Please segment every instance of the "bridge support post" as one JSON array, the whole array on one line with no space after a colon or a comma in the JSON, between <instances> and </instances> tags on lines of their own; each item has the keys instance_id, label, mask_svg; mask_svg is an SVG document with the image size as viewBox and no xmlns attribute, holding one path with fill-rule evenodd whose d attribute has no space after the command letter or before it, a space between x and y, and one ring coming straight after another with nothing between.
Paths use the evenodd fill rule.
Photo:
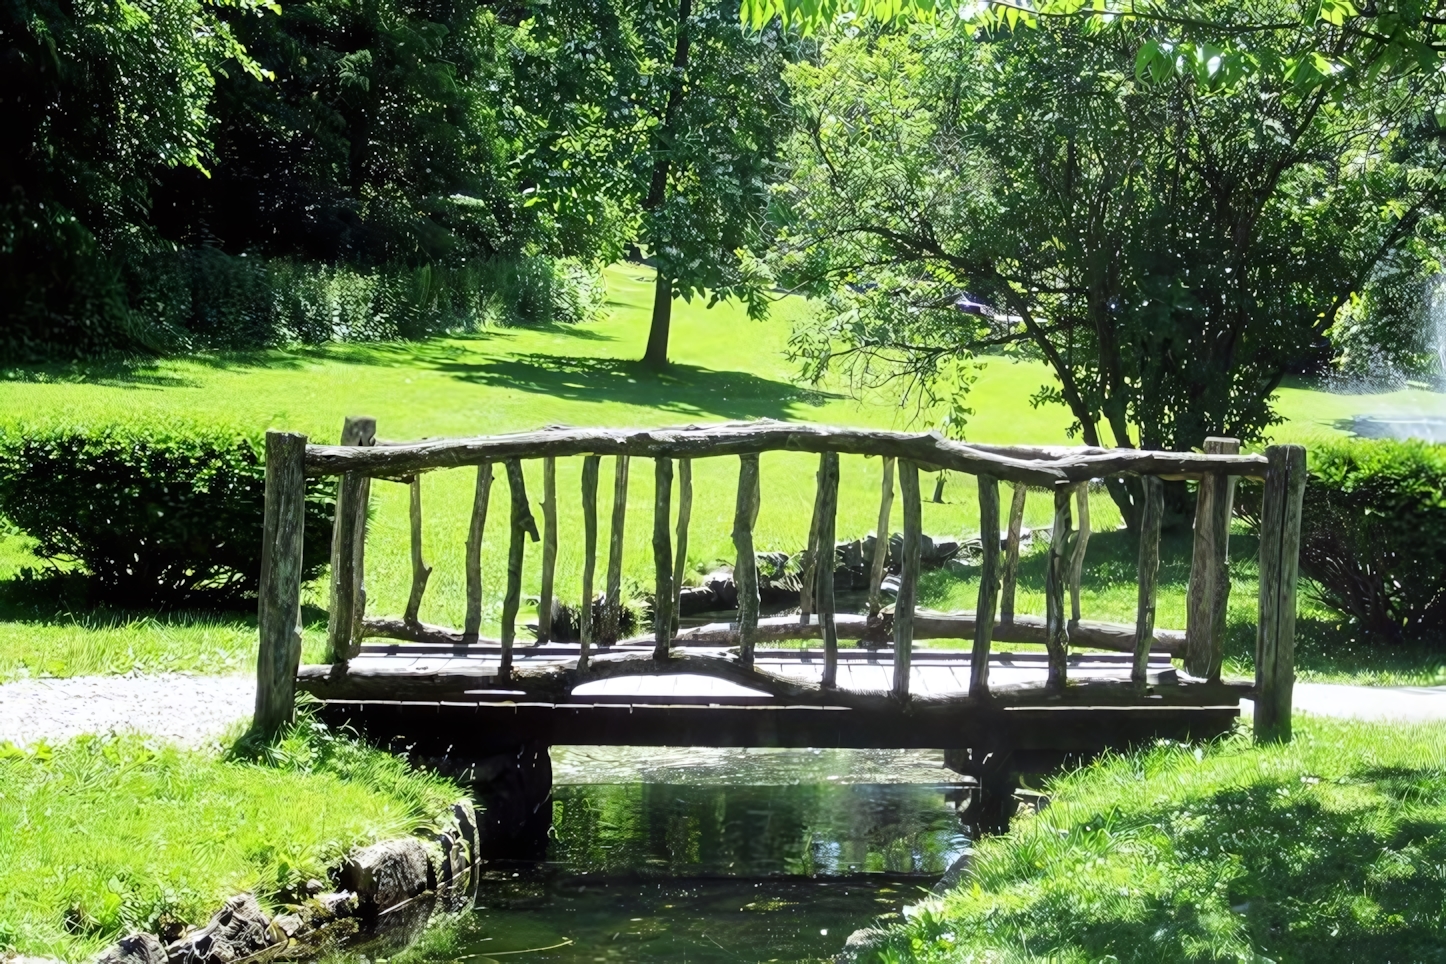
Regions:
<instances>
[{"instance_id":1,"label":"bridge support post","mask_svg":"<svg viewBox=\"0 0 1446 964\"><path fill-rule=\"evenodd\" d=\"M1253 729L1257 740L1287 742L1291 739L1292 696L1294 675L1293 659L1301 518L1307 473L1305 449L1297 445L1270 446L1265 452L1269 461L1263 494L1259 570L1259 609L1256 654L1256 694Z\"/></svg>"},{"instance_id":2,"label":"bridge support post","mask_svg":"<svg viewBox=\"0 0 1446 964\"><path fill-rule=\"evenodd\" d=\"M1192 559L1187 599L1185 670L1193 676L1214 681L1220 678L1229 590L1228 541L1235 480L1233 476L1207 474L1199 481L1194 527ZM1213 437L1205 439L1204 450L1206 454L1239 454L1240 444L1237 439Z\"/></svg>"},{"instance_id":3,"label":"bridge support post","mask_svg":"<svg viewBox=\"0 0 1446 964\"><path fill-rule=\"evenodd\" d=\"M329 598L328 662L343 662L355 656L359 650L359 627L365 611L364 556L370 478L358 472L347 472L340 477L337 490L331 552L331 582ZM353 416L345 419L340 441L342 445L373 445L375 440L376 419L363 416Z\"/></svg>"},{"instance_id":4,"label":"bridge support post","mask_svg":"<svg viewBox=\"0 0 1446 964\"><path fill-rule=\"evenodd\" d=\"M257 666L257 689L252 731L267 740L293 720L295 684L301 653L300 599L305 511L305 469L306 435L269 430L266 435L265 503L258 610L259 648Z\"/></svg>"}]
</instances>

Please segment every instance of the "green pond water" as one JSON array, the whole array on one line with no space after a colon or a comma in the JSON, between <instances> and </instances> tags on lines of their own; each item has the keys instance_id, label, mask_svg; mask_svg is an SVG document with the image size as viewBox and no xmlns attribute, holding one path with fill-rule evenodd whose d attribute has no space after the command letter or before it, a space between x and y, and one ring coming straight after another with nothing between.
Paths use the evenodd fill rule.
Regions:
<instances>
[{"instance_id":1,"label":"green pond water","mask_svg":"<svg viewBox=\"0 0 1446 964\"><path fill-rule=\"evenodd\" d=\"M850 933L919 901L968 847L956 810L960 785L938 755L913 751L764 751L637 748L554 748L553 827L544 861L489 865L473 911L464 918L447 960L567 962L615 961L662 962L819 961L838 953Z\"/></svg>"}]
</instances>

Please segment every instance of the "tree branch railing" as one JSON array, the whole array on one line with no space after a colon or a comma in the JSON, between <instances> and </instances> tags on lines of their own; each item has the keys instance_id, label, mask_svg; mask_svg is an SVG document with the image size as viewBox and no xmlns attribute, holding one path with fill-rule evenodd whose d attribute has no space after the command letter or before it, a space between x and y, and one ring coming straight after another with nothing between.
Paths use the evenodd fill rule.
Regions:
<instances>
[{"instance_id":1,"label":"tree branch railing","mask_svg":"<svg viewBox=\"0 0 1446 964\"><path fill-rule=\"evenodd\" d=\"M256 729L272 733L290 717L299 659L297 640L301 543L291 529L308 476L340 475L332 550L328 650L334 678L359 651L363 637L381 636L465 646L482 645L480 560L495 463L503 463L510 496L509 548L496 681L553 688L589 676L589 663L604 673L678 672L683 664L711 667L732 660L725 678L758 676L752 654L758 642L822 638L825 660L821 684L789 682L821 699L845 700L837 685L838 639L853 638L877 645L892 641L894 677L890 694L847 696L846 704L910 703L910 659L914 639L947 637L973 640L968 700L999 701L1003 691L988 682L990 648L993 641L1043 642L1048 654L1048 676L1042 691L1058 702L1069 695L1068 655L1071 645L1121 650L1134 655L1130 686L1144 700L1148 655L1153 647L1186 656L1186 668L1204 684L1219 685L1228 579L1227 538L1234 479L1265 481L1256 697L1269 711L1256 715L1258 736L1289 738L1294 609L1304 456L1299 446L1273 446L1263 455L1238 455L1238 442L1211 439L1204 453L964 444L930 433L901 433L765 421L644 430L556 428L499 436L377 444L373 419L348 419L339 445L313 445L292 433L268 432ZM556 459L583 456L581 495L585 539L580 645L575 666L554 672L517 671L512 662L527 537L543 543L542 597L539 602L538 642L555 637L551 620L558 546ZM820 456L799 616L761 620L753 534L759 508L759 454L776 451L809 452ZM922 536L918 474L921 469L959 471L977 476L983 556L974 613L931 613L914 607ZM733 456L740 461L732 531L739 616L733 622L679 631L677 615L692 503L692 461ZM1079 586L1089 535L1087 486L1092 479L1124 475L1144 477L1137 616L1132 627L1081 620ZM422 624L418 614L431 570L422 560L419 475L430 470L476 467L477 482L466 546L466 621L462 631ZM654 459L654 614L651 654L620 661L594 648L618 643L623 535L630 459ZM880 523L869 568L869 612L857 615L835 612L832 565L841 454L882 458ZM400 619L367 618L363 576L366 509L371 478L409 483L414 577L406 614ZM1200 480L1186 632L1154 628L1160 529L1160 480ZM1054 514L1048 549L1045 617L1015 615L1015 600L1026 487L1053 492ZM602 619L593 618L600 458L612 456L617 462ZM888 522L897 476L904 523L898 590L892 613L883 608L880 587L890 543ZM542 535L532 517L520 463L526 458L543 461ZM735 646L733 653L698 662L680 647ZM1001 526L1000 481L1014 484L1006 523ZM674 480L679 487L676 529L671 525Z\"/></svg>"}]
</instances>

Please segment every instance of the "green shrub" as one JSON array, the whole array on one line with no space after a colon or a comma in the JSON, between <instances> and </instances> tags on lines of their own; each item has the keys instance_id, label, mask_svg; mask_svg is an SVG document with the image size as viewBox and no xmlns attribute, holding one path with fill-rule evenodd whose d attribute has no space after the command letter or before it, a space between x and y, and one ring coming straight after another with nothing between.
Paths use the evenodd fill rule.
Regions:
<instances>
[{"instance_id":1,"label":"green shrub","mask_svg":"<svg viewBox=\"0 0 1446 964\"><path fill-rule=\"evenodd\" d=\"M48 560L78 562L90 576L101 600L128 605L173 605L206 601L228 603L255 595L258 586L264 505L264 446L251 436L217 430L173 426L160 429L9 428L0 431L0 513L37 541L36 554ZM332 493L327 480L309 481L305 517L305 578L314 578L328 560Z\"/></svg>"}]
</instances>

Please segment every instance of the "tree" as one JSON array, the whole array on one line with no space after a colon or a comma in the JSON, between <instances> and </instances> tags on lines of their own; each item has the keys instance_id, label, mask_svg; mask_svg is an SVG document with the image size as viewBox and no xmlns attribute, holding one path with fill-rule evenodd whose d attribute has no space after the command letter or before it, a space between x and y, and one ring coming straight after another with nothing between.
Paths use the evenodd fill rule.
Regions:
<instances>
[{"instance_id":1,"label":"tree","mask_svg":"<svg viewBox=\"0 0 1446 964\"><path fill-rule=\"evenodd\" d=\"M955 25L861 35L828 43L821 65L796 67L793 78L807 133L795 139L798 224L793 228L794 269L834 296L836 312L794 343L816 376L841 363L863 377L909 375L931 389L945 371L985 350L1013 349L1044 359L1057 379L1036 398L1066 404L1084 443L1188 450L1213 433L1254 440L1277 419L1269 402L1290 361L1308 349L1380 263L1423 233L1435 236L1445 195L1431 105L1438 91L1435 78L1406 74L1372 84L1281 86L1263 74L1213 86L1190 75L1136 76L1135 64L1154 27L1142 20L1098 28L1068 19L1031 30L974 36ZM953 307L961 290L998 309L993 317L962 312ZM1135 494L1119 479L1110 486L1128 521L1134 518ZM1314 30L1295 33L1301 48L1317 43ZM838 281L853 281L860 290L836 292ZM1354 55L1342 30L1341 53Z\"/></svg>"}]
</instances>

